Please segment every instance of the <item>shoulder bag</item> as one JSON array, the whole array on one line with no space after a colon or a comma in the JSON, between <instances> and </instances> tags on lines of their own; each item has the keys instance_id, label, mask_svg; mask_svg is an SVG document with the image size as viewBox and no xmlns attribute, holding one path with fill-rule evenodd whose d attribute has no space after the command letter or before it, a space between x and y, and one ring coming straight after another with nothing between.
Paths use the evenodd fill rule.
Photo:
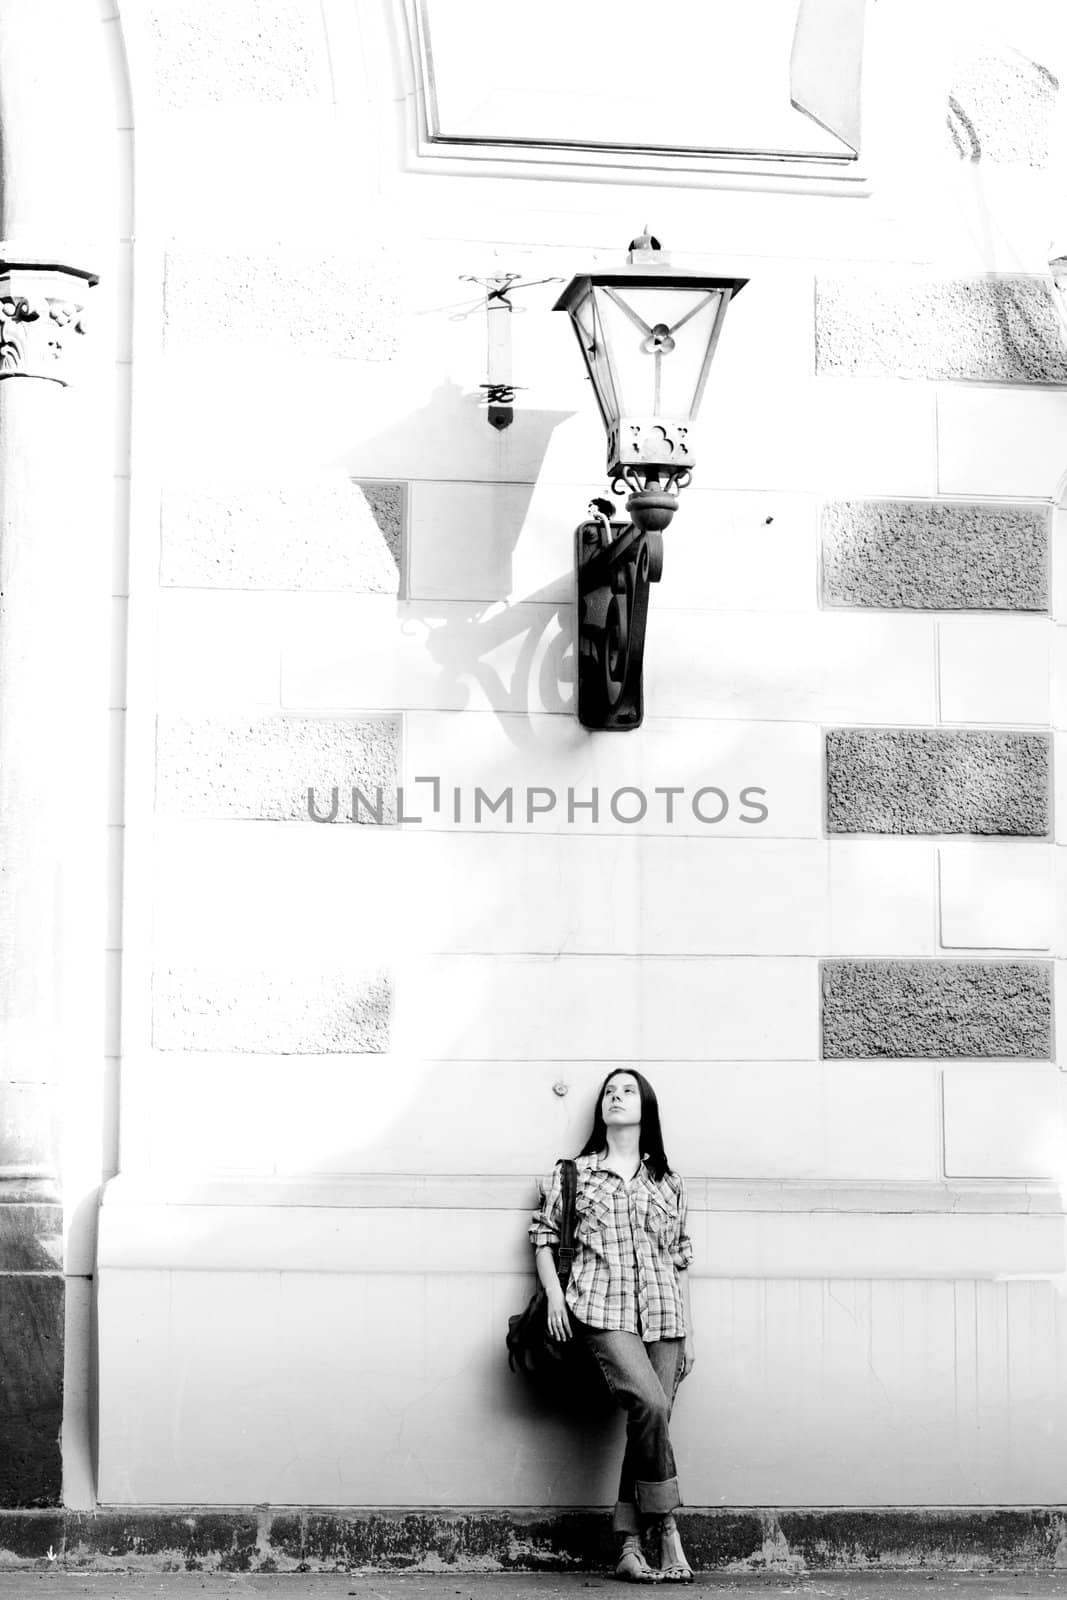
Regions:
<instances>
[{"instance_id":1,"label":"shoulder bag","mask_svg":"<svg viewBox=\"0 0 1067 1600\"><path fill-rule=\"evenodd\" d=\"M552 1339L547 1326L548 1299L541 1281L523 1311L509 1318L506 1340L510 1369L521 1373L544 1398L566 1405L569 1410L601 1410L612 1400L601 1372L581 1336L576 1331L566 1340ZM559 1244L553 1252L561 1288L567 1288L574 1256L575 1203L578 1173L573 1160L561 1161L562 1207Z\"/></svg>"}]
</instances>

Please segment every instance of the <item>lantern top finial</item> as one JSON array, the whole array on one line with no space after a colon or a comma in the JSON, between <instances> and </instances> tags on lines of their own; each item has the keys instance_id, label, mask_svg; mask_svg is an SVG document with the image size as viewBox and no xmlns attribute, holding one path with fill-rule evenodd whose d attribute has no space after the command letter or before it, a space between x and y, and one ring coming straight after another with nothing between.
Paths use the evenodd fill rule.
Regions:
<instances>
[{"instance_id":1,"label":"lantern top finial","mask_svg":"<svg viewBox=\"0 0 1067 1600\"><path fill-rule=\"evenodd\" d=\"M643 232L631 241L628 248L627 261L628 265L668 265L670 260L669 254L662 251L660 241L650 233L649 227L646 222Z\"/></svg>"}]
</instances>

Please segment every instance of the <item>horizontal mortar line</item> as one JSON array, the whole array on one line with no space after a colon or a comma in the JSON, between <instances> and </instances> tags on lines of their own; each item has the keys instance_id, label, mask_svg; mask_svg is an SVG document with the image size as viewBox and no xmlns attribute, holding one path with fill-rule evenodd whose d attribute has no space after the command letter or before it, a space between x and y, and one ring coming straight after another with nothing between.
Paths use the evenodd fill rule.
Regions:
<instances>
[{"instance_id":1,"label":"horizontal mortar line","mask_svg":"<svg viewBox=\"0 0 1067 1600\"><path fill-rule=\"evenodd\" d=\"M808 492L811 497L820 500L824 505L851 504L869 504L888 505L909 504L938 506L946 504L971 505L1024 505L1056 510L1058 503L1049 495L987 491L970 492L961 490L946 490L930 493L888 494L877 492L853 492L839 494L816 490ZM769 494L799 494L800 492L769 490Z\"/></svg>"},{"instance_id":2,"label":"horizontal mortar line","mask_svg":"<svg viewBox=\"0 0 1067 1600\"><path fill-rule=\"evenodd\" d=\"M1064 1070L1051 1056L961 1056L902 1056L889 1054L810 1057L764 1055L752 1057L675 1054L643 1054L641 1059L663 1065L730 1065L742 1068L801 1064L808 1067L841 1066L860 1067L891 1063L897 1068L923 1067L943 1071L956 1068L993 1067L1006 1072L1026 1066L1060 1072ZM587 1066L619 1061L618 1053L609 1057L540 1054L503 1058L498 1054L491 1057L438 1057L433 1064L446 1068L458 1063L495 1066L502 1071L527 1067ZM229 1055L228 1065L239 1066L245 1058L253 1061L278 1052L194 1050L177 1047L171 1050L155 1047L155 1055L170 1056ZM302 1064L324 1057L299 1054ZM326 1059L352 1052L324 1052ZM383 1055L362 1059L381 1060Z\"/></svg>"},{"instance_id":3,"label":"horizontal mortar line","mask_svg":"<svg viewBox=\"0 0 1067 1600\"><path fill-rule=\"evenodd\" d=\"M159 1262L147 1261L140 1265L109 1265L102 1268L102 1274L133 1273L181 1274L190 1273L242 1276L287 1274L343 1278L450 1279L475 1277L497 1281L533 1278L533 1263L497 1268L477 1263L454 1267L421 1267L407 1271L399 1267L345 1265L341 1267L328 1262L315 1266L294 1265L269 1259L258 1265ZM969 1268L954 1272L949 1266L924 1274L906 1271L903 1267L859 1277L854 1273L837 1273L829 1262L801 1273L794 1270L771 1270L728 1273L690 1266L690 1277L713 1284L730 1283L910 1283L945 1283L998 1282L995 1271ZM1055 1275L1050 1271L1041 1276L1044 1282Z\"/></svg>"},{"instance_id":4,"label":"horizontal mortar line","mask_svg":"<svg viewBox=\"0 0 1067 1600\"><path fill-rule=\"evenodd\" d=\"M370 1174L338 1170L314 1174L293 1184L293 1197L272 1193L271 1199L250 1198L247 1190L277 1190L279 1180L260 1174L249 1174L246 1182L227 1175L216 1175L205 1169L201 1174L184 1176L181 1198L168 1198L168 1185L152 1179L146 1184L133 1175L128 1180L137 1193L137 1204L194 1206L212 1208L229 1205L275 1209L362 1209L395 1210L418 1209L411 1200L419 1199L445 1211L508 1211L529 1209L523 1201L485 1200L483 1194L469 1197L462 1205L446 1204L439 1199L440 1190L451 1185L454 1174L435 1179L419 1176L406 1182L406 1174ZM1016 1208L965 1210L956 1205L956 1196L949 1190L944 1198L954 1201L955 1210L918 1205L900 1207L867 1202L860 1207L809 1202L797 1207L767 1204L756 1206L732 1199L722 1206L705 1205L700 1180L691 1176L686 1180L690 1209L739 1215L850 1214L909 1216L1015 1216L1040 1220L1064 1215L1058 1211L1035 1211ZM526 1188L531 1184L531 1173L506 1175L456 1175L455 1188L476 1183L494 1190ZM335 1198L301 1199L297 1189L321 1186L361 1188L364 1196L355 1205ZM803 1188L803 1182L753 1177L731 1180L737 1188L765 1193L780 1187ZM842 1188L856 1188L855 1181L841 1180ZM396 1191L385 1195L378 1191L391 1185ZM189 1195L188 1188L214 1192ZM813 1191L827 1186L810 1184ZM224 1192L227 1186L234 1191L233 1196ZM112 1199L104 1204L119 1205Z\"/></svg>"},{"instance_id":5,"label":"horizontal mortar line","mask_svg":"<svg viewBox=\"0 0 1067 1600\"><path fill-rule=\"evenodd\" d=\"M239 1184L204 1171L175 1195L166 1184L145 1185L132 1180L136 1206L216 1208L235 1207L280 1210L412 1210L528 1212L533 1208L516 1191L535 1192L539 1179L528 1172L494 1180L463 1180L454 1187L478 1183L478 1195L448 1197L440 1182L421 1188L406 1184L390 1186L390 1175L363 1175L341 1172L319 1175L303 1184L303 1189L318 1187L349 1190L348 1195L309 1199L297 1188L289 1195L278 1193L278 1183L259 1175ZM704 1195L700 1179L688 1178L689 1211L709 1215L789 1217L803 1215L954 1218L983 1217L1013 1218L1031 1221L1063 1220L1063 1210L1003 1205L964 1205L958 1192L946 1191L943 1205L895 1205L890 1195L884 1205L868 1198L860 1205L822 1200L806 1199L800 1191L805 1185L752 1177L734 1182L746 1195L722 1198L722 1205ZM772 1203L774 1190L784 1187L792 1191L781 1203ZM123 1208L133 1202L107 1198L104 1206ZM506 1189L513 1198L492 1200L494 1190L500 1197ZM1018 1189L1019 1198L1029 1199L1025 1190ZM842 1189L854 1189L856 1184L842 1183ZM1034 1180L1016 1180L1020 1185Z\"/></svg>"},{"instance_id":6,"label":"horizontal mortar line","mask_svg":"<svg viewBox=\"0 0 1067 1600\"><path fill-rule=\"evenodd\" d=\"M956 842L988 842L989 846L1025 844L1049 845L1054 841L1051 832L1010 834L965 832L957 833L893 832L873 832L852 829L827 831L825 835L826 842L892 840L941 843L950 844Z\"/></svg>"},{"instance_id":7,"label":"horizontal mortar line","mask_svg":"<svg viewBox=\"0 0 1067 1600\"><path fill-rule=\"evenodd\" d=\"M516 961L528 959L558 962L575 959L591 959L638 961L681 960L697 962L712 959L729 959L792 960L806 963L817 959L836 960L860 959L864 960L895 959L891 956L841 956L823 951L802 952L794 950L785 952L737 951L671 954L662 952L615 951L579 952L563 950L543 951L490 951L484 953L500 961ZM974 956L949 956L934 952L910 952L903 958L914 962L935 961L981 962L997 959L980 952ZM470 952L445 950L418 953L400 958L402 964L441 959L469 959ZM1041 958L1048 965L1050 960L1046 952ZM1018 959L1013 955L1003 958L1009 962ZM1031 957L1024 952L1023 960L1030 961Z\"/></svg>"},{"instance_id":8,"label":"horizontal mortar line","mask_svg":"<svg viewBox=\"0 0 1067 1600\"><path fill-rule=\"evenodd\" d=\"M818 958L819 952L799 952L795 950L778 953L765 951L685 952L679 954L630 950L619 952L608 950L601 951L533 950L471 952L444 949L418 951L400 956L398 963L401 969L421 964L427 961L484 959L489 958L505 962L532 960L542 963L592 959L596 960L645 962L649 961L682 960L696 963L712 959L730 959L791 960L810 963ZM189 952L188 957L180 948L168 952L165 948L154 952L155 961L175 964L193 962L206 969L216 965L216 961L201 954L199 961L195 952ZM334 963L326 959L322 964L328 971L333 969ZM368 964L381 957L368 955ZM365 1052L376 1055L386 1052ZM926 959L920 956L908 959Z\"/></svg>"},{"instance_id":9,"label":"horizontal mortar line","mask_svg":"<svg viewBox=\"0 0 1067 1600\"><path fill-rule=\"evenodd\" d=\"M296 713L320 717L339 715L358 717L405 716L443 717L447 716L491 718L498 721L508 718L527 723L542 717L576 716L573 708L521 711L483 707L468 708L401 705L395 704L370 707L359 707L340 703L332 706L275 704L268 706L262 702L222 702L214 700L203 703L156 703L156 715L185 716L196 714L221 720L229 716L256 714L262 718ZM676 721L716 721L728 726L742 725L813 729L836 728L841 724L811 717L802 718L743 716L727 717L702 716L692 713L646 715L643 725L644 730ZM875 728L913 725L874 723ZM541 754L535 747L531 754Z\"/></svg>"},{"instance_id":10,"label":"horizontal mortar line","mask_svg":"<svg viewBox=\"0 0 1067 1600\"><path fill-rule=\"evenodd\" d=\"M577 603L570 589L553 598L540 592L522 595L465 591L400 593L396 591L326 583L196 582L159 580L157 588L165 593L201 596L210 594L275 597L279 595L317 597L327 595L337 602L371 606L380 611L396 606L400 622L440 621L436 607L501 608L489 622L520 610L573 611ZM871 616L931 622L963 620L978 621L991 625L998 622L1024 622L1037 631L1043 624L1048 632L1054 620L1048 606L913 606L841 601L770 607L753 605L700 605L656 596L656 614L726 619L759 617L769 624L789 620L817 621L826 618L851 618L866 621ZM479 619L463 619L476 626Z\"/></svg>"},{"instance_id":11,"label":"horizontal mortar line","mask_svg":"<svg viewBox=\"0 0 1067 1600\"><path fill-rule=\"evenodd\" d=\"M451 823L436 814L409 823L360 821L320 822L315 826L339 829L359 829L369 834L404 835L418 827L424 835L436 838L455 835L535 838L642 838L693 839L725 843L778 843L784 845L831 844L853 840L911 842L916 850L925 843L988 842L989 847L1027 845L1064 847L1067 840L1054 840L1051 834L915 833L848 831L774 832L768 822L752 822L745 833L722 831L722 823L708 822L699 829L642 826L640 822L625 824L614 821L591 822L584 818L558 827L537 827L521 818L503 826L488 820L483 823ZM183 823L195 828L211 822L223 824L245 822L289 828L294 819L262 817L222 817L193 813L158 813L155 821L179 831ZM576 790L575 808L589 805ZM521 791L524 785L504 785ZM552 814L544 811L538 814L547 818Z\"/></svg>"},{"instance_id":12,"label":"horizontal mortar line","mask_svg":"<svg viewBox=\"0 0 1067 1600\"><path fill-rule=\"evenodd\" d=\"M923 607L869 605L857 601L852 603L829 603L813 609L816 614L839 614L894 617L923 617L938 621L981 618L985 620L1005 619L1009 621L1032 620L1035 628L1042 624L1051 624L1054 620L1048 607L1019 608L1010 606L996 607L965 607L936 609ZM774 612L764 609L758 614L769 617L804 613ZM660 609L668 611L675 609L668 605ZM721 616L735 613L720 612Z\"/></svg>"},{"instance_id":13,"label":"horizontal mortar line","mask_svg":"<svg viewBox=\"0 0 1067 1600\"><path fill-rule=\"evenodd\" d=\"M586 840L599 837L606 839L630 838L687 840L726 843L745 843L818 844L826 842L820 834L775 834L763 840L757 835L737 834L707 835L700 833L642 828L637 824L625 831L618 825L614 827L598 824L562 829L536 829L521 821L509 827L434 825L427 819L421 824L423 835L438 839L452 836L506 838L511 837L551 839L572 838ZM369 824L347 822L318 825L336 828L369 827L405 836L415 828L415 824ZM272 820L268 819L203 819L211 821ZM719 825L707 824L709 830Z\"/></svg>"},{"instance_id":14,"label":"horizontal mortar line","mask_svg":"<svg viewBox=\"0 0 1067 1600\"><path fill-rule=\"evenodd\" d=\"M546 1508L541 1504L475 1505L458 1508L451 1505L357 1504L350 1502L210 1502L96 1502L95 1510L134 1517L160 1510L170 1512L175 1505L197 1516L233 1511L245 1516L253 1512L296 1514L302 1517L324 1510L355 1511L369 1516L388 1515L406 1519L418 1514L432 1518L454 1516L464 1518L483 1513L498 1519L514 1514L544 1517ZM1030 1499L1017 1502L923 1502L917 1506L868 1502L772 1503L721 1505L707 1508L685 1507L687 1511L711 1510L716 1517L733 1512L756 1518L764 1511L796 1512L815 1518L836 1509L885 1514L899 1517L910 1512L922 1515L932 1510L980 1520L997 1510L1040 1510L1063 1514L1063 1502L1042 1502ZM0 1509L0 1517L85 1518L93 1512L71 1507L46 1508ZM564 1505L548 1509L566 1514L587 1511L603 1516L603 1505ZM946 1580L971 1575L954 1568L943 1572ZM862 1574L844 1571L840 1574L846 1585L857 1580ZM892 1568L887 1575L895 1579L909 1576L906 1569ZM467 1579L476 1575L457 1570L457 1575ZM497 1581L504 1575L493 1572L490 1580ZM977 1574L985 1588L986 1573ZM524 1572L519 1577L535 1576Z\"/></svg>"},{"instance_id":15,"label":"horizontal mortar line","mask_svg":"<svg viewBox=\"0 0 1067 1600\"><path fill-rule=\"evenodd\" d=\"M512 715L528 720L545 717L575 721L576 707L538 708L525 712L491 708L463 708L383 704L362 707L342 703L281 704L278 709L255 706L261 716L298 715L321 717L341 716L346 717L395 715L483 715L497 717ZM890 720L864 721L843 714L832 722L821 719L762 718L741 712L732 716L697 712L662 713L656 720L729 726L760 724L799 727L822 726L828 729L869 729L873 731L936 731L939 725L933 712L927 722ZM176 715L189 715L189 710L160 704L158 712ZM965 729L947 729L943 731L985 731L989 724L974 724ZM193 708L207 718L211 713L206 706ZM1011 731L1016 725L1005 725L992 731ZM240 706L234 706L232 714L240 714ZM1044 725L1037 731L1049 731L1049 725Z\"/></svg>"},{"instance_id":16,"label":"horizontal mortar line","mask_svg":"<svg viewBox=\"0 0 1067 1600\"><path fill-rule=\"evenodd\" d=\"M574 1064L574 1054L562 1056L543 1055L503 1058L498 1054L490 1057L439 1058L437 1065L450 1066L454 1060L476 1065L487 1064L502 1070L513 1067L517 1070L528 1065L556 1066ZM777 1065L796 1061L796 1056L779 1058L769 1055L742 1059L735 1055L719 1057L706 1056L686 1056L676 1053L654 1056L646 1052L641 1055L642 1062L715 1065L725 1063L744 1066L754 1063ZM154 1045L153 1057L178 1057L184 1065L190 1057L225 1055L236 1068L246 1061L253 1063L262 1057L282 1054L275 1051L192 1049L182 1046L169 1049ZM350 1055L354 1052L290 1052L305 1065L308 1060L330 1060L335 1056ZM581 1065L617 1064L619 1055L607 1057L582 1056ZM868 1061L887 1060L900 1061L898 1057L826 1058L832 1060ZM942 1059L983 1062L985 1058L903 1058L922 1060L928 1065ZM373 1054L367 1053L361 1059L372 1063L383 1059L384 1053ZM821 1065L820 1058L809 1058L807 1065ZM1035 1058L1015 1058L1019 1060L1031 1060Z\"/></svg>"},{"instance_id":17,"label":"horizontal mortar line","mask_svg":"<svg viewBox=\"0 0 1067 1600\"><path fill-rule=\"evenodd\" d=\"M782 1176L754 1173L717 1177L702 1172L689 1174L688 1185L700 1201L712 1191L728 1199L734 1190L741 1211L751 1210L751 1191L787 1198L812 1194L826 1197L826 1209L840 1209L832 1197L866 1196L864 1204L880 1214L889 1201L917 1194L962 1202L1007 1193L1013 1201L1035 1201L1061 1192L1054 1178L995 1176L910 1177L904 1178L851 1176L825 1177ZM330 1168L308 1172L203 1169L190 1174L186 1169L167 1171L133 1169L121 1176L122 1185L147 1198L177 1187L181 1192L261 1189L286 1190L297 1194L324 1187L363 1188L367 1193L418 1189L459 1190L472 1185L488 1186L490 1190L512 1189L531 1180L529 1171L459 1171L435 1172L389 1169ZM1004 1215L1047 1216L1059 1213L1005 1204ZM908 1214L942 1214L916 1203L907 1207ZM202 1195L188 1203L215 1204ZM956 1214L973 1214L961 1205ZM774 1213L783 1207L758 1207Z\"/></svg>"},{"instance_id":18,"label":"horizontal mortar line","mask_svg":"<svg viewBox=\"0 0 1067 1600\"><path fill-rule=\"evenodd\" d=\"M700 948L691 940L680 948L649 948L638 945L574 947L569 942L535 943L511 947L446 944L405 945L402 961L454 956L465 958L538 958L671 959L716 959L726 956L742 959L776 959L785 956L802 959L915 960L1017 960L1029 963L1046 962L1054 956L1052 946L1016 946L1005 944L940 945L930 950L898 947L873 950L837 949L823 945L805 950L795 940L783 949L732 944L724 948ZM815 900L816 909L824 903L821 893ZM633 905L634 914L639 914L642 907Z\"/></svg>"},{"instance_id":19,"label":"horizontal mortar line","mask_svg":"<svg viewBox=\"0 0 1067 1600\"><path fill-rule=\"evenodd\" d=\"M294 703L234 700L220 702L216 700L202 702L158 701L153 708L155 716L194 717L212 721L242 716L257 720L298 715L321 719L336 717L350 718L480 716L500 720L513 717L525 723L546 717L575 719L576 711L573 707L531 709L526 711L507 708L418 705L381 702L373 705L357 705L351 702L322 702ZM827 713L804 717L762 716L740 712L735 715L682 711L646 716L643 727L662 726L671 722L720 724L724 727L760 727L809 728L818 731L861 730L930 732L942 728L932 712L928 721L882 719L873 721L850 718L844 713L832 720ZM1030 725L977 723L943 729L950 732L975 732L994 731L1049 732L1054 728L1051 723Z\"/></svg>"},{"instance_id":20,"label":"horizontal mortar line","mask_svg":"<svg viewBox=\"0 0 1067 1600\"><path fill-rule=\"evenodd\" d=\"M831 1066L848 1067L873 1063L891 1064L903 1070L921 1068L942 1071L958 1064L967 1069L976 1065L1012 1072L1025 1060L1039 1066L1054 1065L1051 1058L999 1056L980 1057L890 1056L868 1057L824 1057L795 1055L784 1057L660 1057L661 1063L717 1066L725 1063L748 1069L764 1065L804 1068ZM158 1070L167 1063L158 1057L180 1056L184 1066L189 1056L225 1057L219 1068L243 1069L246 1062L277 1061L279 1057L286 1064L297 1063L304 1067L315 1061L335 1062L336 1058L366 1060L359 1052L314 1053L263 1051L201 1051L155 1048L142 1052L136 1064L142 1071ZM448 1057L382 1052L375 1058L393 1067L459 1067L493 1062L505 1068L584 1066L600 1059L587 1056L491 1058L464 1056ZM808 1180L772 1180L777 1181L822 1183L855 1181L815 1178ZM879 1183L912 1185L915 1180L886 1178ZM750 1181L723 1177L715 1182ZM111 1172L103 1181L119 1175ZM129 1169L124 1169L122 1176L129 1176ZM415 1173L420 1179L427 1174Z\"/></svg>"},{"instance_id":21,"label":"horizontal mortar line","mask_svg":"<svg viewBox=\"0 0 1067 1600\"><path fill-rule=\"evenodd\" d=\"M453 956L472 959L537 958L558 959L568 957L580 959L676 960L680 959L705 960L718 960L723 958L776 960L796 955L798 959L816 959L816 952L797 952L794 946L791 950L740 950L695 952L690 948L686 950L672 951L643 951L631 949L616 951L601 949L588 950L526 949L507 951L488 949L455 950L446 948L424 952L428 959Z\"/></svg>"}]
</instances>

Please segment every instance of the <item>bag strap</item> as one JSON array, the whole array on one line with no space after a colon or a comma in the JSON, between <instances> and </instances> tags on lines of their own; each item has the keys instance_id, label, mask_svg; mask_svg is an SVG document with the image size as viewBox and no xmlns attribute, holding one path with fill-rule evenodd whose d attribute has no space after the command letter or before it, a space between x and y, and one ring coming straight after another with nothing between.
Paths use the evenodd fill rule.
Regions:
<instances>
[{"instance_id":1,"label":"bag strap","mask_svg":"<svg viewBox=\"0 0 1067 1600\"><path fill-rule=\"evenodd\" d=\"M557 1254L557 1271L561 1285L566 1286L570 1275L575 1251L574 1243L575 1206L577 1183L576 1163L570 1158L560 1161L562 1184L562 1208L560 1243Z\"/></svg>"}]
</instances>

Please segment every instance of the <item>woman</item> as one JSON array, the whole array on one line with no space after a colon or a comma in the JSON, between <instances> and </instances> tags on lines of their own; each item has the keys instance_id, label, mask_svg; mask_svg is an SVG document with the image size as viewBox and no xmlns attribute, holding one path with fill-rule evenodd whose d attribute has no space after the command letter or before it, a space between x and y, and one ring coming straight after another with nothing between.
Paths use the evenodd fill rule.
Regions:
<instances>
[{"instance_id":1,"label":"woman","mask_svg":"<svg viewBox=\"0 0 1067 1600\"><path fill-rule=\"evenodd\" d=\"M558 1162L529 1230L539 1278L547 1293L549 1332L555 1339L583 1338L598 1362L609 1387L627 1416L627 1439L612 1527L624 1537L615 1575L633 1582L692 1582L693 1574L683 1551L673 1512L681 1504L668 1423L677 1386L694 1365L688 1274L693 1249L686 1231L687 1211L685 1184L670 1168L664 1151L657 1098L645 1076L627 1068L610 1072L599 1092L590 1136L576 1160L575 1257L565 1295L560 1286L552 1251L559 1242L562 1211L562 1173ZM651 1566L641 1541L645 1531L659 1567Z\"/></svg>"}]
</instances>

